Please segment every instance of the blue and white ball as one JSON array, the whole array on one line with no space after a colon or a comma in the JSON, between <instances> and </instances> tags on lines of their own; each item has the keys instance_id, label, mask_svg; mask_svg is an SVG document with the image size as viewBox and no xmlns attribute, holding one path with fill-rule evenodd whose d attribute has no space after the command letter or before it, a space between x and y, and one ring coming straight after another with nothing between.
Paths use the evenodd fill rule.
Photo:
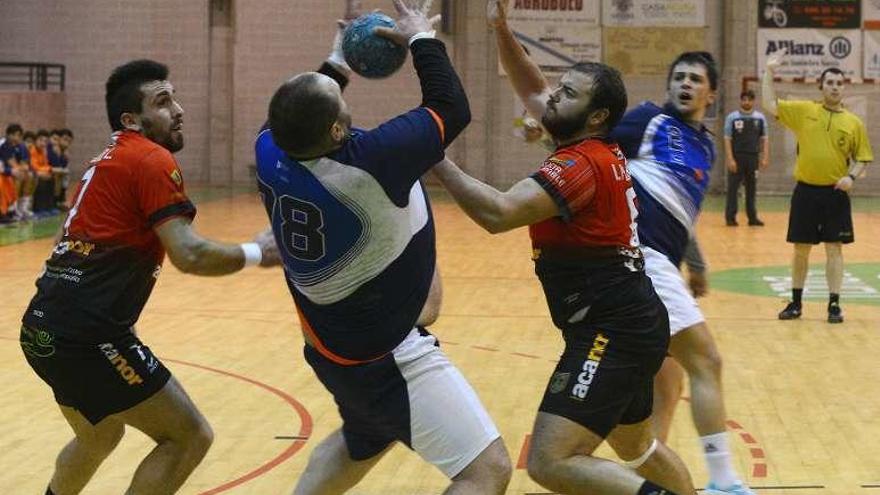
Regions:
<instances>
[{"instance_id":1,"label":"blue and white ball","mask_svg":"<svg viewBox=\"0 0 880 495\"><path fill-rule=\"evenodd\" d=\"M359 17L351 22L343 32L342 47L344 59L353 71L366 78L375 79L385 78L398 71L405 61L407 54L407 49L386 38L377 35L373 32L375 27L387 27L393 29L396 25L392 19L384 14L373 12Z\"/></svg>"}]
</instances>

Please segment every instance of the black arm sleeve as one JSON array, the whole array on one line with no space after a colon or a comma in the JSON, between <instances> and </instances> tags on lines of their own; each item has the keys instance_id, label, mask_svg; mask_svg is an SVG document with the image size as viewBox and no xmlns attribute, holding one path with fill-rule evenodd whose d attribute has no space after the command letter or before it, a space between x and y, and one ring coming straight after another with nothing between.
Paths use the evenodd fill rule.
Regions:
<instances>
[{"instance_id":1,"label":"black arm sleeve","mask_svg":"<svg viewBox=\"0 0 880 495\"><path fill-rule=\"evenodd\" d=\"M464 129L470 123L471 117L469 103L462 84L447 55L444 43L437 39L417 39L411 46L414 66L420 80L423 97L421 105L430 109L437 113L444 123L444 147L452 142Z\"/></svg>"},{"instance_id":2,"label":"black arm sleeve","mask_svg":"<svg viewBox=\"0 0 880 495\"><path fill-rule=\"evenodd\" d=\"M324 62L321 66L317 71L317 72L325 75L332 78L339 84L340 88L344 91L349 81L348 77L341 72L336 69L333 65L328 62Z\"/></svg>"}]
</instances>

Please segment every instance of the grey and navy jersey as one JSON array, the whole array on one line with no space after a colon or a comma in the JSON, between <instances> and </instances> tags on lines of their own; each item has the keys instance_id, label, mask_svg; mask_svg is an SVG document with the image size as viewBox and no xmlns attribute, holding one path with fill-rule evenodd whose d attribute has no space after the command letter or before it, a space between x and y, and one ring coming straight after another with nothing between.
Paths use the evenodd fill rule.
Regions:
<instances>
[{"instance_id":1,"label":"grey and navy jersey","mask_svg":"<svg viewBox=\"0 0 880 495\"><path fill-rule=\"evenodd\" d=\"M311 337L317 350L330 359L342 364L352 364L377 358L395 348L413 328L428 295L435 266L435 239L432 215L427 196L419 178L432 166L444 157L443 122L431 109L420 107L368 131L355 129L346 143L333 153L313 160L297 161L285 154L273 141L270 129L262 130L256 141L257 172L260 191L281 253L287 282L298 309L304 329Z\"/></svg>"},{"instance_id":2,"label":"grey and navy jersey","mask_svg":"<svg viewBox=\"0 0 880 495\"><path fill-rule=\"evenodd\" d=\"M650 102L644 102L627 113L611 133L611 139L618 143L628 160L628 168L638 200L638 235L641 243L664 254L676 265L680 264L697 218L709 180L709 172L716 156L711 133L704 127L696 128L683 121L673 106L668 104L661 108Z\"/></svg>"},{"instance_id":3,"label":"grey and navy jersey","mask_svg":"<svg viewBox=\"0 0 880 495\"><path fill-rule=\"evenodd\" d=\"M725 137L730 138L733 152L736 154L758 154L761 150L761 139L767 135L767 123L766 119L762 113L756 110L749 113L744 113L738 110L728 114L725 120L724 133Z\"/></svg>"}]
</instances>

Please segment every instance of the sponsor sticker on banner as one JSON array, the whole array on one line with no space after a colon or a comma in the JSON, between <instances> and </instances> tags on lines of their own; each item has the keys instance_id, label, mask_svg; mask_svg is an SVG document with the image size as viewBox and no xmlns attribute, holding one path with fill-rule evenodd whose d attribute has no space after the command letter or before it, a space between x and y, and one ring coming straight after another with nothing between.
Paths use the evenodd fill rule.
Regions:
<instances>
[{"instance_id":1,"label":"sponsor sticker on banner","mask_svg":"<svg viewBox=\"0 0 880 495\"><path fill-rule=\"evenodd\" d=\"M597 62L601 60L602 52L598 2L589 0L508 0L508 22L516 37L543 71L557 74L566 71L575 63L588 61ZM499 74L504 73L499 64Z\"/></svg>"},{"instance_id":2,"label":"sponsor sticker on banner","mask_svg":"<svg viewBox=\"0 0 880 495\"><path fill-rule=\"evenodd\" d=\"M603 10L602 17L604 26L646 26L657 27L682 26L697 27L706 25L706 11L705 0L603 0L602 5Z\"/></svg>"},{"instance_id":3,"label":"sponsor sticker on banner","mask_svg":"<svg viewBox=\"0 0 880 495\"><path fill-rule=\"evenodd\" d=\"M837 67L850 79L860 80L862 76L861 66L862 40L861 31L857 29L849 30L803 29L759 29L757 37L757 72L760 76L765 69L765 62L769 55L780 50L787 50L788 54L783 61L783 65L776 70L776 75L782 79L798 78L817 79L825 68Z\"/></svg>"},{"instance_id":4,"label":"sponsor sticker on banner","mask_svg":"<svg viewBox=\"0 0 880 495\"><path fill-rule=\"evenodd\" d=\"M758 22L759 28L813 28L836 29L857 29L861 27L861 8L862 0L759 0L758 11Z\"/></svg>"}]
</instances>

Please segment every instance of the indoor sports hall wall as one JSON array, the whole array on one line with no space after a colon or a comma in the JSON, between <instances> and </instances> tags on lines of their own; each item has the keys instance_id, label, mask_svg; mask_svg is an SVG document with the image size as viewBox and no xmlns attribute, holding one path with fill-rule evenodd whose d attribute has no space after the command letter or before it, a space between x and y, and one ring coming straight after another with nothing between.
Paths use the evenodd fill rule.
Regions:
<instances>
[{"instance_id":1,"label":"indoor sports hall wall","mask_svg":"<svg viewBox=\"0 0 880 495\"><path fill-rule=\"evenodd\" d=\"M334 33L334 21L343 14L344 0L153 0L146 2L115 0L79 0L71 3L52 0L3 0L0 4L0 61L33 61L67 65L67 125L77 134L72 157L80 172L87 160L105 144L109 130L104 114L103 85L111 68L133 58L148 57L167 63L185 111L186 147L178 156L188 181L224 185L251 182L252 145L255 131L263 124L270 95L283 80L298 72L315 69L328 53ZM469 93L474 121L449 154L470 172L502 188L533 172L545 154L541 148L526 146L514 134L513 123L517 110L507 79L499 75L493 35L486 27L485 0L452 0L451 33L442 35ZM756 76L757 2L706 0L701 48L715 53L722 70L719 104L707 123L721 139L724 114L737 108L739 92L745 78ZM355 78L345 94L358 126L370 127L419 103L419 87L409 63L398 74L379 82ZM771 168L758 180L761 192L788 192L792 188L791 170L794 158L788 135L771 122ZM880 109L880 85L852 85L849 90L863 108L874 147L880 151L880 126L872 126ZM665 74L626 77L631 106L645 99L664 101ZM779 86L780 94L817 97L815 86L789 83ZM869 179L859 183L858 192L880 194L880 173L870 171ZM724 186L723 152L712 178L712 187L719 191ZM393 10L390 0L363 0L364 9ZM7 117L0 114L0 126L7 124ZM434 10L438 10L442 0L436 0Z\"/></svg>"}]
</instances>

